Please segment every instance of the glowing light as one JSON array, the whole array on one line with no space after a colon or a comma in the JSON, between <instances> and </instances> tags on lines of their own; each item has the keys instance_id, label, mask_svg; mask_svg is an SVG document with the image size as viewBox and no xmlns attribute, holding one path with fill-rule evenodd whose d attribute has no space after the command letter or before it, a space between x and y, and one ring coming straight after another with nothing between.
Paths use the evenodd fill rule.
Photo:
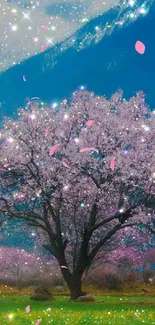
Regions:
<instances>
[{"instance_id":1,"label":"glowing light","mask_svg":"<svg viewBox=\"0 0 155 325\"><path fill-rule=\"evenodd\" d=\"M8 142L12 143L14 141L13 138L10 137L8 140Z\"/></svg>"},{"instance_id":2,"label":"glowing light","mask_svg":"<svg viewBox=\"0 0 155 325\"><path fill-rule=\"evenodd\" d=\"M121 213L125 212L124 211L124 209L122 208L118 211Z\"/></svg>"},{"instance_id":3,"label":"glowing light","mask_svg":"<svg viewBox=\"0 0 155 325\"><path fill-rule=\"evenodd\" d=\"M46 36L47 42L48 44L52 44L53 38L55 37L51 38L47 38Z\"/></svg>"},{"instance_id":4,"label":"glowing light","mask_svg":"<svg viewBox=\"0 0 155 325\"><path fill-rule=\"evenodd\" d=\"M57 103L53 103L52 108L56 108L58 105Z\"/></svg>"},{"instance_id":5,"label":"glowing light","mask_svg":"<svg viewBox=\"0 0 155 325\"><path fill-rule=\"evenodd\" d=\"M147 126L145 126L144 129L145 131L149 131L151 129Z\"/></svg>"},{"instance_id":6,"label":"glowing light","mask_svg":"<svg viewBox=\"0 0 155 325\"><path fill-rule=\"evenodd\" d=\"M12 13L15 14L17 13L17 10L16 9L12 9Z\"/></svg>"},{"instance_id":7,"label":"glowing light","mask_svg":"<svg viewBox=\"0 0 155 325\"><path fill-rule=\"evenodd\" d=\"M78 137L77 139L76 137L74 140L75 143L78 143L79 141Z\"/></svg>"},{"instance_id":8,"label":"glowing light","mask_svg":"<svg viewBox=\"0 0 155 325\"><path fill-rule=\"evenodd\" d=\"M141 14L145 14L146 13L146 9L143 7L141 7L139 11Z\"/></svg>"},{"instance_id":9,"label":"glowing light","mask_svg":"<svg viewBox=\"0 0 155 325\"><path fill-rule=\"evenodd\" d=\"M13 318L13 314L9 314L8 317L11 321Z\"/></svg>"},{"instance_id":10,"label":"glowing light","mask_svg":"<svg viewBox=\"0 0 155 325\"><path fill-rule=\"evenodd\" d=\"M83 18L81 21L82 23L87 22L90 20L86 18Z\"/></svg>"},{"instance_id":11,"label":"glowing light","mask_svg":"<svg viewBox=\"0 0 155 325\"><path fill-rule=\"evenodd\" d=\"M11 27L12 31L16 31L17 29L17 25L12 25Z\"/></svg>"},{"instance_id":12,"label":"glowing light","mask_svg":"<svg viewBox=\"0 0 155 325\"><path fill-rule=\"evenodd\" d=\"M129 5L133 7L135 3L135 1L134 0L130 0L129 3Z\"/></svg>"},{"instance_id":13,"label":"glowing light","mask_svg":"<svg viewBox=\"0 0 155 325\"><path fill-rule=\"evenodd\" d=\"M30 20L29 14L31 13L24 13L23 11L23 17L24 15L23 19L27 19Z\"/></svg>"},{"instance_id":14,"label":"glowing light","mask_svg":"<svg viewBox=\"0 0 155 325\"><path fill-rule=\"evenodd\" d=\"M65 191L68 190L69 186L67 185L63 187L65 188L64 189Z\"/></svg>"},{"instance_id":15,"label":"glowing light","mask_svg":"<svg viewBox=\"0 0 155 325\"><path fill-rule=\"evenodd\" d=\"M33 121L35 119L35 115L33 114L31 114L30 117Z\"/></svg>"}]
</instances>

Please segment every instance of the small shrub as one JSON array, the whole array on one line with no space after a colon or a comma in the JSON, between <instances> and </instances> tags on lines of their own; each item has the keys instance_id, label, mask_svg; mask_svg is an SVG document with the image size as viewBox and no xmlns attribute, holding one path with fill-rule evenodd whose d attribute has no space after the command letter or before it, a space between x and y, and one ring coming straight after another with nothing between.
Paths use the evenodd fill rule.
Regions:
<instances>
[{"instance_id":1,"label":"small shrub","mask_svg":"<svg viewBox=\"0 0 155 325\"><path fill-rule=\"evenodd\" d=\"M135 283L137 280L137 274L135 272L131 272L131 273L126 274L122 277L122 281L125 283Z\"/></svg>"},{"instance_id":2,"label":"small shrub","mask_svg":"<svg viewBox=\"0 0 155 325\"><path fill-rule=\"evenodd\" d=\"M104 278L104 288L105 288L109 290L120 290L122 287L122 282L117 275L113 274L106 274Z\"/></svg>"},{"instance_id":3,"label":"small shrub","mask_svg":"<svg viewBox=\"0 0 155 325\"><path fill-rule=\"evenodd\" d=\"M145 269L143 272L143 279L145 284L146 284L150 283L150 279L153 278L154 278L155 274L155 272L149 269Z\"/></svg>"}]
</instances>

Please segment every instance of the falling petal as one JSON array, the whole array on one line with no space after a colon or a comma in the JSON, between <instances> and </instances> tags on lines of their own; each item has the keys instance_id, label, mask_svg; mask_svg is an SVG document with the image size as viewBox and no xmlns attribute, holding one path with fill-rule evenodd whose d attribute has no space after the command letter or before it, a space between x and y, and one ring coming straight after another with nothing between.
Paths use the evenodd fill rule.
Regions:
<instances>
[{"instance_id":1,"label":"falling petal","mask_svg":"<svg viewBox=\"0 0 155 325\"><path fill-rule=\"evenodd\" d=\"M115 158L116 157L112 158L110 165L110 167L114 172L115 166Z\"/></svg>"},{"instance_id":2,"label":"falling petal","mask_svg":"<svg viewBox=\"0 0 155 325\"><path fill-rule=\"evenodd\" d=\"M48 133L48 129L45 130L45 134L47 137Z\"/></svg>"},{"instance_id":3,"label":"falling petal","mask_svg":"<svg viewBox=\"0 0 155 325\"><path fill-rule=\"evenodd\" d=\"M125 22L123 21L124 20L115 22L116 25L121 25Z\"/></svg>"},{"instance_id":4,"label":"falling petal","mask_svg":"<svg viewBox=\"0 0 155 325\"><path fill-rule=\"evenodd\" d=\"M98 152L98 150L93 147L89 147L91 148L84 148L80 150L80 152L93 151L94 151Z\"/></svg>"},{"instance_id":5,"label":"falling petal","mask_svg":"<svg viewBox=\"0 0 155 325\"><path fill-rule=\"evenodd\" d=\"M26 308L26 313L29 313L30 312L30 308L29 304Z\"/></svg>"},{"instance_id":6,"label":"falling petal","mask_svg":"<svg viewBox=\"0 0 155 325\"><path fill-rule=\"evenodd\" d=\"M144 54L145 50L145 46L141 41L137 41L135 45L135 47L136 51L140 54Z\"/></svg>"},{"instance_id":7,"label":"falling petal","mask_svg":"<svg viewBox=\"0 0 155 325\"><path fill-rule=\"evenodd\" d=\"M52 146L50 150L49 155L51 156L55 153L56 149L61 145L57 144L53 146Z\"/></svg>"},{"instance_id":8,"label":"falling petal","mask_svg":"<svg viewBox=\"0 0 155 325\"><path fill-rule=\"evenodd\" d=\"M67 100L65 99L61 102L65 105L67 104Z\"/></svg>"},{"instance_id":9,"label":"falling petal","mask_svg":"<svg viewBox=\"0 0 155 325\"><path fill-rule=\"evenodd\" d=\"M63 164L65 167L70 168L70 167L67 163L63 162Z\"/></svg>"},{"instance_id":10,"label":"falling petal","mask_svg":"<svg viewBox=\"0 0 155 325\"><path fill-rule=\"evenodd\" d=\"M47 46L43 45L41 47L41 52L45 51L46 47Z\"/></svg>"},{"instance_id":11,"label":"falling petal","mask_svg":"<svg viewBox=\"0 0 155 325\"><path fill-rule=\"evenodd\" d=\"M9 164L4 164L4 166L5 168L9 166Z\"/></svg>"},{"instance_id":12,"label":"falling petal","mask_svg":"<svg viewBox=\"0 0 155 325\"><path fill-rule=\"evenodd\" d=\"M26 78L27 77L23 76L23 81L26 82Z\"/></svg>"},{"instance_id":13,"label":"falling petal","mask_svg":"<svg viewBox=\"0 0 155 325\"><path fill-rule=\"evenodd\" d=\"M43 27L46 31L48 29L48 25L43 25Z\"/></svg>"},{"instance_id":14,"label":"falling petal","mask_svg":"<svg viewBox=\"0 0 155 325\"><path fill-rule=\"evenodd\" d=\"M88 126L92 126L94 122L94 120L88 120L86 124Z\"/></svg>"},{"instance_id":15,"label":"falling petal","mask_svg":"<svg viewBox=\"0 0 155 325\"><path fill-rule=\"evenodd\" d=\"M36 325L39 325L42 320L43 319L41 319L37 320L38 321L34 324Z\"/></svg>"},{"instance_id":16,"label":"falling petal","mask_svg":"<svg viewBox=\"0 0 155 325\"><path fill-rule=\"evenodd\" d=\"M61 268L67 269L67 267L63 265L62 264Z\"/></svg>"}]
</instances>

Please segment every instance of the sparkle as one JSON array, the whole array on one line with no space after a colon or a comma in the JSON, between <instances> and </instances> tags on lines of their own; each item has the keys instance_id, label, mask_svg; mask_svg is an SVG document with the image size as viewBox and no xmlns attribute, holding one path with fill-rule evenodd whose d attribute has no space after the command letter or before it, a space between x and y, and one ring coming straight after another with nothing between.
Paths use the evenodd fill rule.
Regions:
<instances>
[{"instance_id":1,"label":"sparkle","mask_svg":"<svg viewBox=\"0 0 155 325\"><path fill-rule=\"evenodd\" d=\"M23 19L26 19L31 20L30 17L29 18L30 13L24 13L23 11Z\"/></svg>"},{"instance_id":2,"label":"sparkle","mask_svg":"<svg viewBox=\"0 0 155 325\"><path fill-rule=\"evenodd\" d=\"M129 3L129 5L133 7L135 3L135 1L134 0L130 0Z\"/></svg>"},{"instance_id":3,"label":"sparkle","mask_svg":"<svg viewBox=\"0 0 155 325\"><path fill-rule=\"evenodd\" d=\"M35 119L35 115L33 114L31 114L30 117L33 121Z\"/></svg>"},{"instance_id":4,"label":"sparkle","mask_svg":"<svg viewBox=\"0 0 155 325\"><path fill-rule=\"evenodd\" d=\"M16 31L17 29L17 25L12 25L11 27L12 31Z\"/></svg>"},{"instance_id":5,"label":"sparkle","mask_svg":"<svg viewBox=\"0 0 155 325\"><path fill-rule=\"evenodd\" d=\"M78 140L80 139L76 138L74 139L75 143L78 143L80 141Z\"/></svg>"},{"instance_id":6,"label":"sparkle","mask_svg":"<svg viewBox=\"0 0 155 325\"><path fill-rule=\"evenodd\" d=\"M14 141L12 137L11 136L8 140L8 142L12 143Z\"/></svg>"},{"instance_id":7,"label":"sparkle","mask_svg":"<svg viewBox=\"0 0 155 325\"><path fill-rule=\"evenodd\" d=\"M52 106L52 108L55 108L59 105L57 103L53 103Z\"/></svg>"},{"instance_id":8,"label":"sparkle","mask_svg":"<svg viewBox=\"0 0 155 325\"><path fill-rule=\"evenodd\" d=\"M64 52L68 47L73 47L78 51L90 45L93 40L97 43L107 34L111 34L115 28L122 28L127 23L131 23L139 17L140 15L148 13L155 0L150 0L142 5L139 5L139 1L133 0L118 0L117 4L119 4L120 10L110 21L105 20L101 26L97 26L90 32L84 34L81 42L77 42L76 35L76 31L80 29L83 25L88 23L92 19L108 10L117 8L116 1L117 0L105 1L96 1L92 0L88 1L67 2L67 1L53 3L52 0L36 1L33 0L29 1L2 0L0 4L1 16L2 20L0 38L1 49L0 62L0 72L14 65L19 64L27 58L42 52L50 47L62 42L61 51ZM50 15L48 14L46 8L52 4L53 10ZM54 56L58 54L59 49L55 46ZM121 21L120 18L120 12L121 14Z\"/></svg>"},{"instance_id":9,"label":"sparkle","mask_svg":"<svg viewBox=\"0 0 155 325\"><path fill-rule=\"evenodd\" d=\"M11 321L13 318L13 314L9 314L8 317Z\"/></svg>"}]
</instances>

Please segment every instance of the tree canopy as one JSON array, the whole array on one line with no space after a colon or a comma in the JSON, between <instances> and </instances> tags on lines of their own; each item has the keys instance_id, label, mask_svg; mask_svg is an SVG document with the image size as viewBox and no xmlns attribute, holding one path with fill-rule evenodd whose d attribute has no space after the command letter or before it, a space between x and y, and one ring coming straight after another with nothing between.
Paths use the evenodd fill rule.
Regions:
<instances>
[{"instance_id":1,"label":"tree canopy","mask_svg":"<svg viewBox=\"0 0 155 325\"><path fill-rule=\"evenodd\" d=\"M62 269L67 284L75 274L81 277L83 273L93 262L97 255L102 251L108 251L122 244L129 238L133 238L145 227L152 226L154 214L155 164L155 115L145 103L144 95L140 92L128 100L124 99L121 91L117 92L109 99L84 90L75 92L69 103L65 99L58 107L52 108L42 105L38 102L29 102L25 109L18 109L18 120L5 119L4 127L1 131L0 162L0 202L1 216L18 220L23 220L27 226L37 229L38 237L43 246L51 252L57 259Z\"/></svg>"}]
</instances>

